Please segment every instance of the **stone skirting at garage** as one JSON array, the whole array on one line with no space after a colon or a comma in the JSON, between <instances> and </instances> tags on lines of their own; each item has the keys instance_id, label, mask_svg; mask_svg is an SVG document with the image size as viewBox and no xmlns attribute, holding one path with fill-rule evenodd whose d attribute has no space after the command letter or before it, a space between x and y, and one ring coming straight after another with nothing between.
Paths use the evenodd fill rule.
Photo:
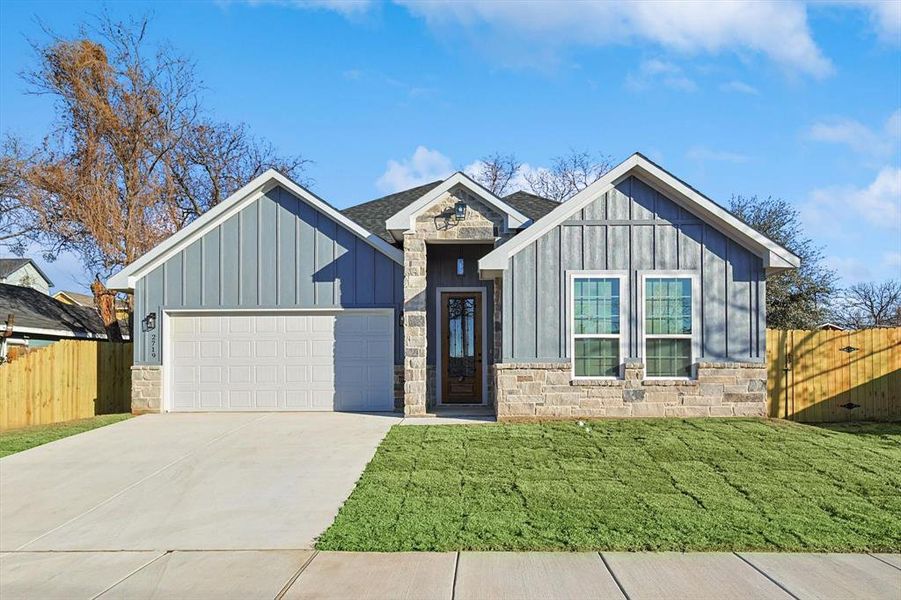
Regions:
<instances>
[{"instance_id":1,"label":"stone skirting at garage","mask_svg":"<svg viewBox=\"0 0 901 600\"><path fill-rule=\"evenodd\" d=\"M131 393L131 407L134 414L156 413L160 412L162 392L161 377L162 371L160 365L133 365L131 369L132 388Z\"/></svg>"},{"instance_id":2,"label":"stone skirting at garage","mask_svg":"<svg viewBox=\"0 0 901 600\"><path fill-rule=\"evenodd\" d=\"M616 380L571 380L570 363L504 363L494 365L497 416L499 420L529 420L549 418L596 417L681 417L766 416L766 369L761 363L701 362L697 364L697 378L692 380L642 380L644 365L639 362L627 362L625 369L625 378Z\"/></svg>"},{"instance_id":3,"label":"stone skirting at garage","mask_svg":"<svg viewBox=\"0 0 901 600\"><path fill-rule=\"evenodd\" d=\"M394 365L394 403L395 411L403 413L404 409L404 365Z\"/></svg>"}]
</instances>

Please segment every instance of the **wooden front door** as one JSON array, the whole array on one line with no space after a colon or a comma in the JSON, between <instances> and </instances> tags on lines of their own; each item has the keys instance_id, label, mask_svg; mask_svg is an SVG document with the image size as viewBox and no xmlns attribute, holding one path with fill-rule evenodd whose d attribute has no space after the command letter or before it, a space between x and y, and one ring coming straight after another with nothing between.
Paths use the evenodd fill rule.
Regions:
<instances>
[{"instance_id":1,"label":"wooden front door","mask_svg":"<svg viewBox=\"0 0 901 600\"><path fill-rule=\"evenodd\" d=\"M447 292L441 294L441 329L442 333L441 354L441 400L443 404L482 404L482 309L480 292Z\"/></svg>"}]
</instances>

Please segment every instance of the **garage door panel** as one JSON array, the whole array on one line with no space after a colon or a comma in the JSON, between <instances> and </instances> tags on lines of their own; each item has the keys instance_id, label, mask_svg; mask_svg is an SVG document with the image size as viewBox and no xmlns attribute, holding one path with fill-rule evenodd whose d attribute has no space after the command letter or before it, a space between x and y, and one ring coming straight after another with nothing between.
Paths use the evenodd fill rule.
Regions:
<instances>
[{"instance_id":1,"label":"garage door panel","mask_svg":"<svg viewBox=\"0 0 901 600\"><path fill-rule=\"evenodd\" d=\"M173 360L169 397L171 410L236 410L240 411L305 410L393 410L393 317L379 313L343 311L336 314L290 313L275 315L230 314L176 315L169 319L168 333Z\"/></svg>"}]
</instances>

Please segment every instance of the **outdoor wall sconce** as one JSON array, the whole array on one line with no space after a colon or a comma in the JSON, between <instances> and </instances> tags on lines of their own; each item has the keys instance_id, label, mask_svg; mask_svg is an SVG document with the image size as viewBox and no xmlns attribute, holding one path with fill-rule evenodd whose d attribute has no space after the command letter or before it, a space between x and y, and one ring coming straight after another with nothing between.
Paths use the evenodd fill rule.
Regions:
<instances>
[{"instance_id":1,"label":"outdoor wall sconce","mask_svg":"<svg viewBox=\"0 0 901 600\"><path fill-rule=\"evenodd\" d=\"M459 276L463 276L465 273L465 262L463 258L458 258L457 260L456 273Z\"/></svg>"},{"instance_id":2,"label":"outdoor wall sconce","mask_svg":"<svg viewBox=\"0 0 901 600\"><path fill-rule=\"evenodd\" d=\"M454 216L456 221L461 221L465 219L466 215L467 208L466 203L462 201L458 201L454 206Z\"/></svg>"},{"instance_id":3,"label":"outdoor wall sconce","mask_svg":"<svg viewBox=\"0 0 901 600\"><path fill-rule=\"evenodd\" d=\"M146 332L154 330L156 326L156 312L152 313L148 313L141 321L142 332Z\"/></svg>"},{"instance_id":4,"label":"outdoor wall sconce","mask_svg":"<svg viewBox=\"0 0 901 600\"><path fill-rule=\"evenodd\" d=\"M405 326L404 325L404 315L403 311L399 311L398 316L398 325L401 327Z\"/></svg>"}]
</instances>

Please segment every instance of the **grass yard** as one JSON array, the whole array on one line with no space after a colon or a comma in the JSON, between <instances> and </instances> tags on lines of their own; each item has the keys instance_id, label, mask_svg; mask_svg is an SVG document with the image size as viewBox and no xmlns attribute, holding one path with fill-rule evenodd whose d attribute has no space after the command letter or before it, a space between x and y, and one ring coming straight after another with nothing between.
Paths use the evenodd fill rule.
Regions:
<instances>
[{"instance_id":1,"label":"grass yard","mask_svg":"<svg viewBox=\"0 0 901 600\"><path fill-rule=\"evenodd\" d=\"M650 550L901 551L901 424L857 424L816 427L775 421L698 419L694 420L619 420L586 422L584 428L572 422L509 425L395 426L386 437L333 524L317 541L319 550L401 551L408 550Z\"/></svg>"},{"instance_id":2,"label":"grass yard","mask_svg":"<svg viewBox=\"0 0 901 600\"><path fill-rule=\"evenodd\" d=\"M89 418L66 422L46 425L41 425L0 432L0 458L60 439L121 421L131 417L131 413L102 415Z\"/></svg>"}]
</instances>

